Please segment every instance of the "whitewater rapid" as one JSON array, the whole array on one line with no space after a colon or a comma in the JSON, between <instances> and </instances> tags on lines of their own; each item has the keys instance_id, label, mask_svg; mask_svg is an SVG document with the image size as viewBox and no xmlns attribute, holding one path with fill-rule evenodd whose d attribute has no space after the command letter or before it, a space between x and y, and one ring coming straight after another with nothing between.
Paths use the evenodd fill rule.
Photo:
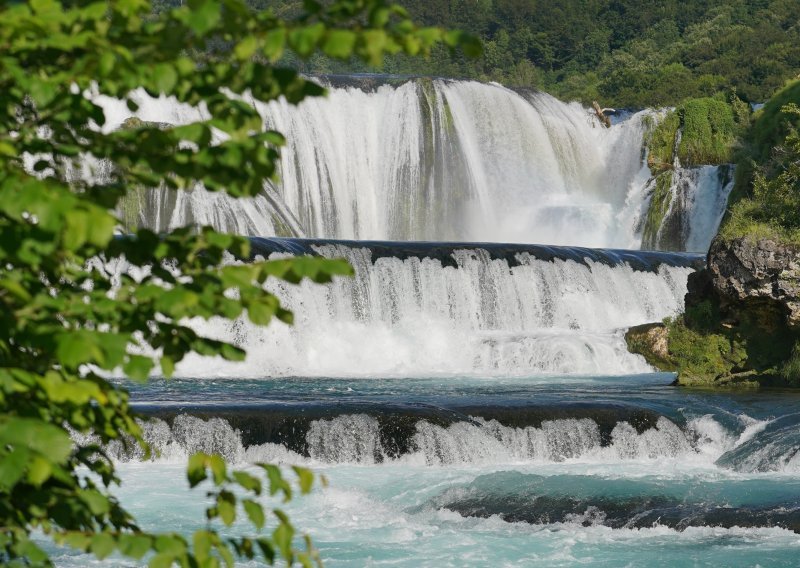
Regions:
<instances>
[{"instance_id":1,"label":"whitewater rapid","mask_svg":"<svg viewBox=\"0 0 800 568\"><path fill-rule=\"evenodd\" d=\"M251 325L244 317L232 322L217 320L191 322L201 335L234 342L249 353L241 364L191 355L177 366L177 374L184 377L305 377L523 376L551 373L588 374L623 374L651 371L642 357L628 352L623 335L626 328L676 315L682 311L687 279L698 257L674 255L653 260L646 253L626 252L630 260L587 249L552 249L552 258L540 259L541 248L510 248L430 242L438 257L430 251L407 257L403 243L371 243L385 252L379 254L366 243L324 241L306 246L308 253L345 258L356 269L354 278L335 278L331 284L319 285L306 282L296 285L269 280L267 285L296 316L292 327L276 321L266 328Z\"/></svg>"}]
</instances>

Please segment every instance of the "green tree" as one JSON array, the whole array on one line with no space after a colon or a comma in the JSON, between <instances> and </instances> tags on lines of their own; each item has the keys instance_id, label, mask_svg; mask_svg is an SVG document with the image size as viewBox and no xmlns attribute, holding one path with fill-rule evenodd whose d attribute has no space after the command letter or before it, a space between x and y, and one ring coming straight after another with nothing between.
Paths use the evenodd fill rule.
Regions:
<instances>
[{"instance_id":1,"label":"green tree","mask_svg":"<svg viewBox=\"0 0 800 568\"><path fill-rule=\"evenodd\" d=\"M158 368L167 377L188 352L240 361L246 354L234 345L200 336L185 322L192 317L247 317L256 325L266 325L274 317L290 323L293 317L263 285L268 278L324 282L352 271L346 262L308 257L264 262L232 262L228 258L249 259L248 240L209 229L182 229L159 235L143 229L128 235L116 234L122 222L112 213L125 193L163 184L178 191L202 183L207 189L248 197L262 190L262 180L274 175L282 135L264 129L260 115L243 97L267 101L282 97L294 103L325 90L277 63L286 52L305 59L320 51L332 59L360 58L378 66L386 53L425 54L438 42L473 53L478 48L469 35L416 26L403 9L379 0L304 1L296 17L282 19L269 10L252 12L242 0L188 0L154 14L147 0L84 1L33 0L29 2L0 2L0 383L0 563L15 565L48 565L48 556L30 539L33 530L102 558L115 552L134 558L147 557L151 566L213 566L232 563L235 555L311 564L314 550L295 551L293 528L283 511L265 509L257 498L263 494L290 498L293 487L274 465L261 464L267 482L245 471L230 471L219 456L192 456L187 475L191 486L209 479L211 506L206 510L208 525L188 538L175 534L146 534L109 491L119 481L102 445L115 440L145 446L126 392L103 378L116 369L142 381ZM207 109L208 120L175 127L142 123L106 133L104 111L94 100L100 94L125 100L132 112L138 108L130 93L138 88ZM248 518L259 532L256 537L223 538L217 527L232 524L237 516ZM83 176L73 173L98 160L114 165L106 176ZM105 267L116 260L147 268L143 273L114 275ZM96 434L100 443L81 447L72 442L69 431ZM313 474L294 468L301 493L311 490Z\"/></svg>"}]
</instances>

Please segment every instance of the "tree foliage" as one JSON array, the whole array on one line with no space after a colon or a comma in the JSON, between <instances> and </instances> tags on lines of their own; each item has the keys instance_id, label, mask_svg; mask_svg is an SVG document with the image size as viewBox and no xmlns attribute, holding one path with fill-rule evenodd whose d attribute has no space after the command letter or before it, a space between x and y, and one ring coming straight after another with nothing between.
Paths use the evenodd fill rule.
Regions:
<instances>
[{"instance_id":1,"label":"tree foliage","mask_svg":"<svg viewBox=\"0 0 800 568\"><path fill-rule=\"evenodd\" d=\"M729 210L719 233L723 238L730 239L744 236L776 239L787 242L800 243L800 81L795 81L776 93L767 105L757 114L752 126L744 138L744 147L737 166L736 185L729 199Z\"/></svg>"},{"instance_id":2,"label":"tree foliage","mask_svg":"<svg viewBox=\"0 0 800 568\"><path fill-rule=\"evenodd\" d=\"M376 66L386 53L425 54L437 43L474 51L477 45L469 35L415 26L405 10L380 0L303 1L303 8L287 18L269 10L254 12L241 0L191 0L155 14L146 0L84 1L33 0L29 2L0 2L0 407L0 563L15 565L49 565L47 554L30 539L34 529L102 559L113 553L148 559L151 566L213 566L232 563L235 555L312 563L314 550L295 551L294 529L283 511L265 509L257 498L263 494L291 497L292 486L276 466L262 464L267 483L247 471L230 471L219 456L195 455L189 463L188 478L191 486L209 478L208 526L191 536L144 533L108 489L120 481L102 446L114 440L145 445L125 391L105 378L115 371L140 380L157 371L167 377L189 352L239 361L245 353L235 345L201 336L187 323L189 318L246 317L256 325L267 325L273 317L291 323L292 316L263 285L268 279L325 281L352 271L344 261L304 258L241 263L250 256L248 239L201 228L155 234L145 229L123 236L114 209L127 191L162 185L180 190L201 185L237 196L255 195L275 172L282 135L264 129L260 115L243 97L267 101L282 97L293 103L325 91L293 70L276 64L286 54L305 59L320 51L332 59L361 58ZM138 106L131 94L137 88L205 109L209 119L177 127L138 123L109 132L98 95L124 100L132 113ZM243 515L260 531L256 537L224 538L216 529ZM70 432L94 433L99 443L81 446L72 442ZM310 491L314 475L296 468L300 492ZM104 176L87 170L99 163L114 165Z\"/></svg>"}]
</instances>

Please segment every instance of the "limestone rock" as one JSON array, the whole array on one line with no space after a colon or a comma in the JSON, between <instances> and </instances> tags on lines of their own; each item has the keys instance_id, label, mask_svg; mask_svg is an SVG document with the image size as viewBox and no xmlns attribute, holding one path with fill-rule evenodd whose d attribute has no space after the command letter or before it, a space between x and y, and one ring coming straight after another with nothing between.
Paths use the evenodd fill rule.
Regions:
<instances>
[{"instance_id":1,"label":"limestone rock","mask_svg":"<svg viewBox=\"0 0 800 568\"><path fill-rule=\"evenodd\" d=\"M706 287L711 284L723 307L744 303L771 304L785 315L785 322L791 328L800 329L800 247L780 243L770 240L754 241L742 238L727 242L716 239L710 249L708 259L708 274L694 277L687 302L691 304L693 292L700 292L697 287Z\"/></svg>"},{"instance_id":2,"label":"limestone rock","mask_svg":"<svg viewBox=\"0 0 800 568\"><path fill-rule=\"evenodd\" d=\"M676 365L670 355L668 342L669 334L668 328L662 323L649 323L632 327L625 333L625 339L629 350L633 353L642 355L648 363L662 370L676 370Z\"/></svg>"}]
</instances>

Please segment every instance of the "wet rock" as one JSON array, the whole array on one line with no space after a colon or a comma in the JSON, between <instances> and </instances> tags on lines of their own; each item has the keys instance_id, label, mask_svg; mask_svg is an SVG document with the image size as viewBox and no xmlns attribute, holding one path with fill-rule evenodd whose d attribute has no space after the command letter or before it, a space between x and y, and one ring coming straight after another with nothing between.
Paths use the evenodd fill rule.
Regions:
<instances>
[{"instance_id":1,"label":"wet rock","mask_svg":"<svg viewBox=\"0 0 800 568\"><path fill-rule=\"evenodd\" d=\"M718 296L723 310L734 311L746 309L748 304L760 309L771 308L784 315L786 326L800 330L800 247L784 244L771 240L754 241L742 238L727 242L717 239L713 243L708 256L708 275L704 277L710 280L714 291Z\"/></svg>"},{"instance_id":2,"label":"wet rock","mask_svg":"<svg viewBox=\"0 0 800 568\"><path fill-rule=\"evenodd\" d=\"M649 363L662 370L678 372L677 384L696 386L800 386L800 247L769 240L753 240L741 238L728 241L716 239L709 250L707 268L690 274L683 318L665 320L664 324L650 324L630 329L626 335L629 350L644 356Z\"/></svg>"},{"instance_id":3,"label":"wet rock","mask_svg":"<svg viewBox=\"0 0 800 568\"><path fill-rule=\"evenodd\" d=\"M626 332L625 337L629 351L643 356L648 363L662 370L672 371L677 369L676 364L669 352L669 331L665 323L650 323L632 327Z\"/></svg>"}]
</instances>

